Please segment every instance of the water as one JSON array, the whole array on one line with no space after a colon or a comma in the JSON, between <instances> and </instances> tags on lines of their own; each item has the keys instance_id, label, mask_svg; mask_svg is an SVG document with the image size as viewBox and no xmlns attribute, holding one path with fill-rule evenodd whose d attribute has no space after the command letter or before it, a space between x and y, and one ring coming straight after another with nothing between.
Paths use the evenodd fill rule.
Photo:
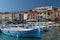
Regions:
<instances>
[{"instance_id":1,"label":"water","mask_svg":"<svg viewBox=\"0 0 60 40\"><path fill-rule=\"evenodd\" d=\"M40 38L27 38L17 37L19 38L15 37L6 35L2 33L0 33L0 40L40 40Z\"/></svg>"},{"instance_id":2,"label":"water","mask_svg":"<svg viewBox=\"0 0 60 40\"><path fill-rule=\"evenodd\" d=\"M27 38L17 37L19 38L15 37L6 35L2 33L0 33L0 40L60 40L60 27L56 27L50 31L46 32L42 32L41 34L41 38Z\"/></svg>"},{"instance_id":3,"label":"water","mask_svg":"<svg viewBox=\"0 0 60 40\"><path fill-rule=\"evenodd\" d=\"M48 32L43 32L41 38L41 40L60 40L60 27L55 27L55 28Z\"/></svg>"},{"instance_id":4,"label":"water","mask_svg":"<svg viewBox=\"0 0 60 40\"><path fill-rule=\"evenodd\" d=\"M60 40L60 27L54 27L53 29L47 32L42 32L41 34L41 38L28 38L16 37L6 35L0 32L0 40ZM0 25L0 27L1 27L1 26Z\"/></svg>"}]
</instances>

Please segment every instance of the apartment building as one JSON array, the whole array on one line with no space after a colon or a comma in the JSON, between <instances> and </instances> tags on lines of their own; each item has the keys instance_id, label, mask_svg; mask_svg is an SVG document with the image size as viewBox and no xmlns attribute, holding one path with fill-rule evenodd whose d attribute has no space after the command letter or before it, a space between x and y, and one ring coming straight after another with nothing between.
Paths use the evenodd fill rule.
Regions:
<instances>
[{"instance_id":1,"label":"apartment building","mask_svg":"<svg viewBox=\"0 0 60 40\"><path fill-rule=\"evenodd\" d=\"M8 12L4 12L3 14L2 12L2 20L5 21L11 21L12 19L12 15L11 17L12 14Z\"/></svg>"},{"instance_id":2,"label":"apartment building","mask_svg":"<svg viewBox=\"0 0 60 40\"><path fill-rule=\"evenodd\" d=\"M54 8L55 18L56 21L59 21L60 19L60 8Z\"/></svg>"},{"instance_id":3,"label":"apartment building","mask_svg":"<svg viewBox=\"0 0 60 40\"><path fill-rule=\"evenodd\" d=\"M2 12L0 12L0 23L2 23Z\"/></svg>"},{"instance_id":4,"label":"apartment building","mask_svg":"<svg viewBox=\"0 0 60 40\"><path fill-rule=\"evenodd\" d=\"M36 19L37 13L37 11L35 11L29 10L28 13L29 19Z\"/></svg>"},{"instance_id":5,"label":"apartment building","mask_svg":"<svg viewBox=\"0 0 60 40\"><path fill-rule=\"evenodd\" d=\"M52 16L52 6L47 6L43 7L39 7L34 9L35 10L38 12L37 15L37 17L38 21L44 19L51 19L52 18L51 14Z\"/></svg>"},{"instance_id":6,"label":"apartment building","mask_svg":"<svg viewBox=\"0 0 60 40\"><path fill-rule=\"evenodd\" d=\"M58 19L60 20L60 8L52 8L52 6L47 6L43 7L39 7L31 10L26 10L13 12L2 12L4 13L0 12L0 22L1 20L6 21L10 21L14 19L22 21L25 20L25 21L29 19L29 20L33 19L38 21L43 20L47 20L45 19L49 20L53 20Z\"/></svg>"}]
</instances>

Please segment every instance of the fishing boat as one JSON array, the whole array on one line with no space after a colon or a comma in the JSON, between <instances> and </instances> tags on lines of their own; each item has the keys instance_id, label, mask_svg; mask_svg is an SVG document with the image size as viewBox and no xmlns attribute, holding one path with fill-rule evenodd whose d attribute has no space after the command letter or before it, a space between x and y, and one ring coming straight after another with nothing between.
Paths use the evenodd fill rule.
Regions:
<instances>
[{"instance_id":1,"label":"fishing boat","mask_svg":"<svg viewBox=\"0 0 60 40\"><path fill-rule=\"evenodd\" d=\"M1 29L2 33L3 33L7 35L15 36L20 37L39 37L40 39L40 30L39 26L35 26L31 28L24 28L17 25L11 25L13 26Z\"/></svg>"}]
</instances>

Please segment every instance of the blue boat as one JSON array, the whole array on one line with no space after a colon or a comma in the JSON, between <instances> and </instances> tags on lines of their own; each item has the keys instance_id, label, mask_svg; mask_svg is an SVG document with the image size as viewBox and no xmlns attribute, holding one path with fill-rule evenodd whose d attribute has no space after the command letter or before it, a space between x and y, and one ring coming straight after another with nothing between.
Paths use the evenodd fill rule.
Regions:
<instances>
[{"instance_id":1,"label":"blue boat","mask_svg":"<svg viewBox=\"0 0 60 40\"><path fill-rule=\"evenodd\" d=\"M2 33L6 34L7 35L15 36L22 37L39 37L39 39L41 35L40 34L40 30L39 26L36 26L32 28L25 28L14 26L16 27L10 27L1 29Z\"/></svg>"}]
</instances>

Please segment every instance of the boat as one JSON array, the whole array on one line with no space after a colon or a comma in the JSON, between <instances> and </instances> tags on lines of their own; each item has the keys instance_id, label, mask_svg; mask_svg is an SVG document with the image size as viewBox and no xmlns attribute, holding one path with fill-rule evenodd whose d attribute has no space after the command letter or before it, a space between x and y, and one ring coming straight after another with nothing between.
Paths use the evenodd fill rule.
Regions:
<instances>
[{"instance_id":1,"label":"boat","mask_svg":"<svg viewBox=\"0 0 60 40\"><path fill-rule=\"evenodd\" d=\"M38 24L40 27L40 31L48 31L48 23L46 22L38 22Z\"/></svg>"},{"instance_id":2,"label":"boat","mask_svg":"<svg viewBox=\"0 0 60 40\"><path fill-rule=\"evenodd\" d=\"M17 25L11 25L13 26L1 29L2 33L6 34L7 35L15 36L22 37L35 37L40 38L40 30L39 26L35 26L31 28L24 28Z\"/></svg>"}]
</instances>

